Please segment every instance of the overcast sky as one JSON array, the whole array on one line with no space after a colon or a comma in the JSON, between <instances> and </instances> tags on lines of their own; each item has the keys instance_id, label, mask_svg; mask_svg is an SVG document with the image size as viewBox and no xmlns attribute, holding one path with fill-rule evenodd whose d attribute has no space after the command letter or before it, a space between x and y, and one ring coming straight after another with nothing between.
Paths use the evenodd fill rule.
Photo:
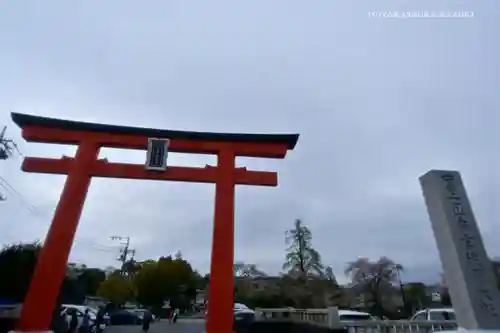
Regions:
<instances>
[{"instance_id":1,"label":"overcast sky","mask_svg":"<svg viewBox=\"0 0 500 333\"><path fill-rule=\"evenodd\" d=\"M313 241L327 265L332 265L341 282L345 263L360 257L378 258L385 255L406 266L405 280L437 281L441 268L417 177L432 168L461 170L490 255L500 255L499 197L500 169L499 125L500 117L500 1L349 0L155 1L3 1L0 12L0 123L8 126L7 135L16 141L24 155L57 157L74 153L73 147L25 143L11 120L9 111L76 120L158 128L225 132L300 133L298 145L284 160L238 159L238 165L280 172L278 188L237 187L235 259L255 264L272 275L280 271L284 256L284 231L301 217L313 232ZM209 270L214 190L212 185L125 180L93 179L70 260L94 266L116 265L119 244L108 238L113 235L129 236L139 259L154 258L180 250L202 273ZM21 158L17 156L0 164L0 173L22 196L2 190L10 198L0 204L1 223L0 244L44 238L64 182L64 176L21 173ZM391 19L369 16L369 11L430 10L473 11L473 17L465 19ZM144 162L146 153L103 149L101 155L113 161ZM216 161L213 156L169 155L170 164L200 166Z\"/></svg>"}]
</instances>

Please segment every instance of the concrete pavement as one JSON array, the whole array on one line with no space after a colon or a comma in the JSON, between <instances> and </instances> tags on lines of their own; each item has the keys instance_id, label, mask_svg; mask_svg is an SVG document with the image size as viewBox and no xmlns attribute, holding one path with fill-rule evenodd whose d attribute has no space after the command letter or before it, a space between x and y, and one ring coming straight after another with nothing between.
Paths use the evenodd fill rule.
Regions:
<instances>
[{"instance_id":1,"label":"concrete pavement","mask_svg":"<svg viewBox=\"0 0 500 333\"><path fill-rule=\"evenodd\" d=\"M152 323L150 328L149 333L203 333L205 328L205 323L204 319L197 319L181 318L174 324L169 324L168 320L163 319L157 322ZM110 326L106 329L105 333L142 333L142 326L136 325L138 326Z\"/></svg>"}]
</instances>

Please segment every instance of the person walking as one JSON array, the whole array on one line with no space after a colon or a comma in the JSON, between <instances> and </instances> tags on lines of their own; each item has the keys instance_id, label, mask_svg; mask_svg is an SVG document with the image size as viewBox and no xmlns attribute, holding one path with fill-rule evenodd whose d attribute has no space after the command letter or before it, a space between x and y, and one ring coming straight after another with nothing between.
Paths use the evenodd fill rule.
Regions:
<instances>
[{"instance_id":1,"label":"person walking","mask_svg":"<svg viewBox=\"0 0 500 333\"><path fill-rule=\"evenodd\" d=\"M69 330L69 323L67 320L66 316L63 312L64 309L60 306L57 306L55 310L54 310L52 322L51 329L54 333L67 333Z\"/></svg>"},{"instance_id":2,"label":"person walking","mask_svg":"<svg viewBox=\"0 0 500 333\"><path fill-rule=\"evenodd\" d=\"M142 324L142 329L145 333L149 331L151 320L152 322L152 315L150 311L146 311L144 314Z\"/></svg>"},{"instance_id":3,"label":"person walking","mask_svg":"<svg viewBox=\"0 0 500 333\"><path fill-rule=\"evenodd\" d=\"M103 324L104 320L105 308L102 306L100 306L98 311L96 315L95 325L96 327L96 333L101 333L101 325Z\"/></svg>"},{"instance_id":4,"label":"person walking","mask_svg":"<svg viewBox=\"0 0 500 333\"><path fill-rule=\"evenodd\" d=\"M168 315L169 324L173 324L172 323L174 312L174 308L169 308L168 310L167 317Z\"/></svg>"},{"instance_id":5,"label":"person walking","mask_svg":"<svg viewBox=\"0 0 500 333\"><path fill-rule=\"evenodd\" d=\"M179 315L179 309L175 308L173 312L172 318L172 322L175 323L176 323L177 320Z\"/></svg>"},{"instance_id":6,"label":"person walking","mask_svg":"<svg viewBox=\"0 0 500 333\"><path fill-rule=\"evenodd\" d=\"M71 311L70 318L69 329L69 333L77 333L78 321L76 310L73 309L73 311Z\"/></svg>"},{"instance_id":7,"label":"person walking","mask_svg":"<svg viewBox=\"0 0 500 333\"><path fill-rule=\"evenodd\" d=\"M82 323L79 329L79 333L90 333L90 317L89 310L90 309L86 308L82 319Z\"/></svg>"}]
</instances>

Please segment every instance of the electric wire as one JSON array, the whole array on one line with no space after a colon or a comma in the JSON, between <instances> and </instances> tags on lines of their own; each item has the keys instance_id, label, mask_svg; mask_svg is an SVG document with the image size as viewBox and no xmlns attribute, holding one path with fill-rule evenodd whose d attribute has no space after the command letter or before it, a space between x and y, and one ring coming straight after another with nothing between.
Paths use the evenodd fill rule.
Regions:
<instances>
[{"instance_id":1,"label":"electric wire","mask_svg":"<svg viewBox=\"0 0 500 333\"><path fill-rule=\"evenodd\" d=\"M37 209L35 206L30 204L26 198L9 183L4 177L0 176L0 186L2 186L8 193L13 194L18 197L18 198L22 203L26 205L26 207L31 213L35 213Z\"/></svg>"},{"instance_id":2,"label":"electric wire","mask_svg":"<svg viewBox=\"0 0 500 333\"><path fill-rule=\"evenodd\" d=\"M34 205L30 203L28 199L13 186L8 180L1 176L0 177L0 187L4 189L9 194L17 198L23 208L27 210L30 214L39 219L44 218L49 214L44 214ZM92 240L88 240L81 237L75 237L74 242L79 245L82 245L97 251L109 253L115 253L120 249L115 246L99 244ZM12 150L15 150L20 157L24 157L24 155L17 144L12 139L6 139L2 136L0 139L0 143L3 147L3 148L7 153ZM6 201L6 197L0 194L0 201ZM15 154L10 153L7 157L11 157Z\"/></svg>"},{"instance_id":3,"label":"electric wire","mask_svg":"<svg viewBox=\"0 0 500 333\"><path fill-rule=\"evenodd\" d=\"M40 220L44 218L49 214L45 214L35 206L30 203L19 191L15 189L13 185L8 182L4 177L0 176L0 184L8 193L15 194L21 204L21 206L27 210L30 214ZM87 239L80 237L75 237L75 243L92 248L93 249L101 252L116 253L119 249L119 247L111 245L104 245L97 243L93 240Z\"/></svg>"}]
</instances>

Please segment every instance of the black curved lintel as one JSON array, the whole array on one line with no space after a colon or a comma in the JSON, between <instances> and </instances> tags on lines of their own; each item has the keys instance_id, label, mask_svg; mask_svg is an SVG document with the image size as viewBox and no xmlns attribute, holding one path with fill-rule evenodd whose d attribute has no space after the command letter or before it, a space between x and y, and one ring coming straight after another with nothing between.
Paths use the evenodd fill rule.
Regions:
<instances>
[{"instance_id":1,"label":"black curved lintel","mask_svg":"<svg viewBox=\"0 0 500 333\"><path fill-rule=\"evenodd\" d=\"M298 140L299 134L253 134L231 133L219 133L155 129L136 127L111 125L105 124L82 122L60 119L17 113L11 113L12 120L20 127L31 126L37 126L77 131L86 131L116 134L133 135L149 137L190 140L217 141L232 142L273 143L278 143L285 144L289 150L293 150Z\"/></svg>"}]
</instances>

